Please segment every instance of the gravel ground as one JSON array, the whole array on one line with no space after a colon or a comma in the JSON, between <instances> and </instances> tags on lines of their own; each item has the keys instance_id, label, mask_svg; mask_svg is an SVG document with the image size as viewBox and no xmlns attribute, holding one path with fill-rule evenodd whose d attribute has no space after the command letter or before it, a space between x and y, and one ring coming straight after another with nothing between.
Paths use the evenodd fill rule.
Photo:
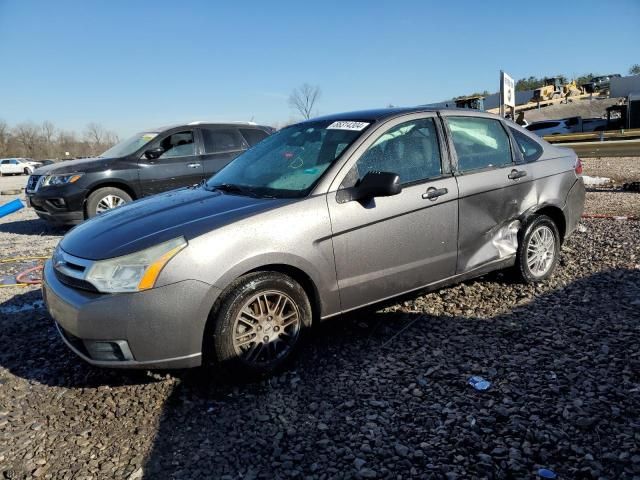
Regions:
<instances>
[{"instance_id":1,"label":"gravel ground","mask_svg":"<svg viewBox=\"0 0 640 480\"><path fill-rule=\"evenodd\" d=\"M616 184L621 185L627 182L636 181L640 181L640 157L602 157L600 158L583 158L582 161L585 175L611 178Z\"/></svg>"},{"instance_id":2,"label":"gravel ground","mask_svg":"<svg viewBox=\"0 0 640 480\"><path fill-rule=\"evenodd\" d=\"M288 478L533 478L540 467L552 469L562 478L640 479L640 221L584 220L585 231L576 233L564 247L559 269L550 281L535 287L514 283L499 273L430 294L406 298L380 311L362 311L322 324L312 332L289 370L267 381L243 385L229 384L212 372L135 372L100 370L84 364L64 347L43 307L38 288L0 288L0 474L7 478ZM40 255L51 251L63 231L46 227L27 209L0 220L0 255ZM480 375L493 383L487 391L476 391L466 383L470 375Z\"/></svg>"}]
</instances>

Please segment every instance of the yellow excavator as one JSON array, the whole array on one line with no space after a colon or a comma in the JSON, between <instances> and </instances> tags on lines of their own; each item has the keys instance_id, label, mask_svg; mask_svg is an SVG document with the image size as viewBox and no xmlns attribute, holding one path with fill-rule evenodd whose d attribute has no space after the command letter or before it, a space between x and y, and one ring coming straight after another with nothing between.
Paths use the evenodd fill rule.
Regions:
<instances>
[{"instance_id":1,"label":"yellow excavator","mask_svg":"<svg viewBox=\"0 0 640 480\"><path fill-rule=\"evenodd\" d=\"M585 93L584 88L576 84L575 79L568 83L563 84L561 78L558 77L544 78L544 85L534 90L534 94L530 101L535 102L550 100L563 97L565 98L583 94Z\"/></svg>"}]
</instances>

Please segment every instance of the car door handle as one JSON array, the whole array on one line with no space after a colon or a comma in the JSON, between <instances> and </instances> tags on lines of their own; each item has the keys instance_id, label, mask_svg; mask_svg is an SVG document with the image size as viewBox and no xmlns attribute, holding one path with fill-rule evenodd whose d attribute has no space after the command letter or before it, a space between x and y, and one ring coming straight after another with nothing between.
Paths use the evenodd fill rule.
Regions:
<instances>
[{"instance_id":1,"label":"car door handle","mask_svg":"<svg viewBox=\"0 0 640 480\"><path fill-rule=\"evenodd\" d=\"M202 165L199 163L191 163L187 165L189 169L190 168L198 168Z\"/></svg>"},{"instance_id":2,"label":"car door handle","mask_svg":"<svg viewBox=\"0 0 640 480\"><path fill-rule=\"evenodd\" d=\"M516 180L520 178L527 176L527 172L525 171L513 169L510 173L509 172L508 178L512 180Z\"/></svg>"},{"instance_id":3,"label":"car door handle","mask_svg":"<svg viewBox=\"0 0 640 480\"><path fill-rule=\"evenodd\" d=\"M426 191L427 192L422 194L422 198L424 199L435 200L439 197L448 193L448 189L446 188L442 188L436 189L435 187L431 187Z\"/></svg>"}]
</instances>

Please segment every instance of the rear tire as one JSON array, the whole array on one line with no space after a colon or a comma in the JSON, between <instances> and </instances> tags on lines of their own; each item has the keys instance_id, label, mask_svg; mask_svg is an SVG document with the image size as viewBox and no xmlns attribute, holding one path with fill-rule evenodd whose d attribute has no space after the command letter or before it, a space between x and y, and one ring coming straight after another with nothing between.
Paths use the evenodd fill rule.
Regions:
<instances>
[{"instance_id":1,"label":"rear tire","mask_svg":"<svg viewBox=\"0 0 640 480\"><path fill-rule=\"evenodd\" d=\"M536 215L531 217L522 231L518 247L515 268L519 276L524 283L534 283L541 282L549 278L555 270L559 261L560 245L560 237L557 226L547 215Z\"/></svg>"},{"instance_id":2,"label":"rear tire","mask_svg":"<svg viewBox=\"0 0 640 480\"><path fill-rule=\"evenodd\" d=\"M241 277L232 284L222 299L220 306L210 319L213 324L205 338L204 351L209 353L213 361L225 371L249 379L273 373L293 356L299 345L303 328L311 324L312 312L308 296L302 287L289 276L276 272L256 272Z\"/></svg>"},{"instance_id":3,"label":"rear tire","mask_svg":"<svg viewBox=\"0 0 640 480\"><path fill-rule=\"evenodd\" d=\"M123 190L113 187L104 187L96 190L89 195L86 202L86 214L87 218L91 218L99 214L123 205L132 201L131 196Z\"/></svg>"}]
</instances>

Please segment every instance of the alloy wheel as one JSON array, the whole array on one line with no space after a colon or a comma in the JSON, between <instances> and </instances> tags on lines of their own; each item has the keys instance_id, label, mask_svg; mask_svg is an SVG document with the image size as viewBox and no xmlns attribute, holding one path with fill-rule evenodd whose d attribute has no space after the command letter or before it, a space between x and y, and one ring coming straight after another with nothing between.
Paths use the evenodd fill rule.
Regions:
<instances>
[{"instance_id":1,"label":"alloy wheel","mask_svg":"<svg viewBox=\"0 0 640 480\"><path fill-rule=\"evenodd\" d=\"M233 346L236 353L246 364L258 366L269 364L280 359L288 354L295 344L300 331L301 323L301 316L299 307L290 297L281 291L272 290L265 292L260 292L246 301L236 316L233 327Z\"/></svg>"},{"instance_id":2,"label":"alloy wheel","mask_svg":"<svg viewBox=\"0 0 640 480\"><path fill-rule=\"evenodd\" d=\"M102 198L98 203L96 209L96 213L99 214L125 204L126 202L124 199L116 195L110 194Z\"/></svg>"},{"instance_id":3,"label":"alloy wheel","mask_svg":"<svg viewBox=\"0 0 640 480\"><path fill-rule=\"evenodd\" d=\"M542 277L548 272L554 262L555 252L555 239L554 234L550 228L545 225L541 225L532 232L527 248L527 255L526 259L529 270L536 277Z\"/></svg>"}]
</instances>

